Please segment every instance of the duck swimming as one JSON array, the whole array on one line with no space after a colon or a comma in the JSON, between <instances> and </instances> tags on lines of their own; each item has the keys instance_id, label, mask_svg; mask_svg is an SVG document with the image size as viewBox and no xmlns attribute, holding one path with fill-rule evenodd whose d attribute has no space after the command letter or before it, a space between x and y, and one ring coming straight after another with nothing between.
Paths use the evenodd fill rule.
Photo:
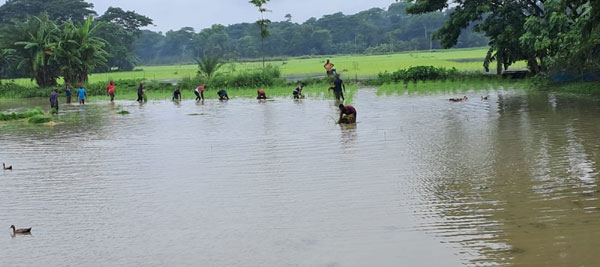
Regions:
<instances>
[{"instance_id":1,"label":"duck swimming","mask_svg":"<svg viewBox=\"0 0 600 267\"><path fill-rule=\"evenodd\" d=\"M10 227L13 231L13 235L18 234L30 234L32 228L26 228L16 229L14 225L11 225Z\"/></svg>"},{"instance_id":2,"label":"duck swimming","mask_svg":"<svg viewBox=\"0 0 600 267\"><path fill-rule=\"evenodd\" d=\"M469 97L465 96L462 98L450 98L449 101L454 102L460 102L468 100L468 98Z\"/></svg>"}]
</instances>

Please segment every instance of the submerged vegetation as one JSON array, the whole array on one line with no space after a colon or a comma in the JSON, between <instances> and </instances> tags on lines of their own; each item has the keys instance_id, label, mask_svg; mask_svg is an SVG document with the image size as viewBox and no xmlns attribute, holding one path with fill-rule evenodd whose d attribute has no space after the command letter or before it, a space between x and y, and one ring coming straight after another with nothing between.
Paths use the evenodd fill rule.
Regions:
<instances>
[{"instance_id":1,"label":"submerged vegetation","mask_svg":"<svg viewBox=\"0 0 600 267\"><path fill-rule=\"evenodd\" d=\"M46 123L52 121L53 119L51 116L44 114L40 108L34 108L23 112L0 113L0 121L7 121L27 119L29 123L36 124Z\"/></svg>"}]
</instances>

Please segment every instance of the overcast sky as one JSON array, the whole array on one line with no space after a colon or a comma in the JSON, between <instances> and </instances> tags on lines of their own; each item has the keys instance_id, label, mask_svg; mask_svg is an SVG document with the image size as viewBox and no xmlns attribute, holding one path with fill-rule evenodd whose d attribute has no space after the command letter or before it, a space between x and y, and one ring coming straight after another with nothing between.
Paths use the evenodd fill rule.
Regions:
<instances>
[{"instance_id":1,"label":"overcast sky","mask_svg":"<svg viewBox=\"0 0 600 267\"><path fill-rule=\"evenodd\" d=\"M176 30L186 26L191 26L197 31L215 24L227 25L242 22L252 22L258 19L258 10L246 0L120 0L87 0L93 3L98 14L103 14L109 6L120 7L125 10L132 10L152 18L156 26L148 28L154 31L167 31L172 29ZM380 7L387 8L395 0L271 0L266 7L274 12L268 14L266 18L276 21L284 20L285 14L291 14L294 22L302 23L311 17L319 18L326 14L330 14L341 11L345 14L351 14L374 7ZM3 5L6 0L0 0Z\"/></svg>"}]
</instances>

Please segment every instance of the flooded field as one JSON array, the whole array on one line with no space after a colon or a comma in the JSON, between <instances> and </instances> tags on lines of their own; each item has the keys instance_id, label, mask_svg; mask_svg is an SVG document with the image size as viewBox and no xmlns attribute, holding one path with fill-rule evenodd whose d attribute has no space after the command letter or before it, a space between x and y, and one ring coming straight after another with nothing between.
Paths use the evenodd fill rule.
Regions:
<instances>
[{"instance_id":1,"label":"flooded field","mask_svg":"<svg viewBox=\"0 0 600 267\"><path fill-rule=\"evenodd\" d=\"M447 98L463 96L438 94L378 96L375 89L358 89L352 101L358 112L357 126L335 125L338 113L335 101L277 99L260 103L253 99L233 99L229 102L207 101L202 105L189 100L178 104L167 101L153 101L140 105L132 101L91 103L85 106L62 104L57 126L31 125L20 121L0 122L0 161L14 166L14 171L0 171L0 227L6 227L0 238L0 266L509 266L596 266L600 261L600 194L598 186L600 154L600 102L579 97L515 91L493 91L487 101L479 100L480 93L471 93L467 102L451 103ZM47 105L47 99L0 101L0 111ZM33 227L32 235L11 237L9 225ZM117 114L124 109L129 115Z\"/></svg>"}]
</instances>

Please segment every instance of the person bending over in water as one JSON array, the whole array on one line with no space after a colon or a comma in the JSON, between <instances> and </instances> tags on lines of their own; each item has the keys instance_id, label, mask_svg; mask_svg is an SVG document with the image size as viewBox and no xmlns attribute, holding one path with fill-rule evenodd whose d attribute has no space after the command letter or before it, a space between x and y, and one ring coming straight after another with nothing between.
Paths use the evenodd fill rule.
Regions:
<instances>
[{"instance_id":1,"label":"person bending over in water","mask_svg":"<svg viewBox=\"0 0 600 267\"><path fill-rule=\"evenodd\" d=\"M174 90L172 98L173 101L181 101L181 99L182 99L180 90L178 88Z\"/></svg>"},{"instance_id":2,"label":"person bending over in water","mask_svg":"<svg viewBox=\"0 0 600 267\"><path fill-rule=\"evenodd\" d=\"M227 94L226 90L222 90L224 89L220 90L217 93L219 97L219 100L229 100L228 94Z\"/></svg>"},{"instance_id":3,"label":"person bending over in water","mask_svg":"<svg viewBox=\"0 0 600 267\"><path fill-rule=\"evenodd\" d=\"M51 110L53 107L57 111L59 110L58 95L58 88L54 88L51 94L49 100L50 100Z\"/></svg>"},{"instance_id":4,"label":"person bending over in water","mask_svg":"<svg viewBox=\"0 0 600 267\"><path fill-rule=\"evenodd\" d=\"M266 94L266 92L262 89L258 89L257 92L257 99L260 99L258 100L262 99L265 100L263 99L267 99Z\"/></svg>"},{"instance_id":5,"label":"person bending over in water","mask_svg":"<svg viewBox=\"0 0 600 267\"><path fill-rule=\"evenodd\" d=\"M343 93L344 90L345 92L345 86L343 82L344 81L340 79L340 75L338 74L336 74L333 88L334 93L337 101L340 101L340 96L342 100L345 100Z\"/></svg>"},{"instance_id":6,"label":"person bending over in water","mask_svg":"<svg viewBox=\"0 0 600 267\"><path fill-rule=\"evenodd\" d=\"M340 116L338 122L339 123L345 123L349 124L352 123L356 123L356 118L357 114L356 110L353 106L340 104L339 106L340 112Z\"/></svg>"},{"instance_id":7,"label":"person bending over in water","mask_svg":"<svg viewBox=\"0 0 600 267\"><path fill-rule=\"evenodd\" d=\"M85 99L86 101L87 95L86 90L84 89L82 84L79 84L78 95L79 102L81 105L85 104Z\"/></svg>"},{"instance_id":8,"label":"person bending over in water","mask_svg":"<svg viewBox=\"0 0 600 267\"><path fill-rule=\"evenodd\" d=\"M293 95L294 99L297 99L304 98L304 95L302 95L303 86L304 87L307 85L304 83L300 83L302 84L293 91Z\"/></svg>"},{"instance_id":9,"label":"person bending over in water","mask_svg":"<svg viewBox=\"0 0 600 267\"><path fill-rule=\"evenodd\" d=\"M143 82L140 82L137 93L138 95L138 97L136 101L139 102L143 102L143 97L144 91L143 86Z\"/></svg>"},{"instance_id":10,"label":"person bending over in water","mask_svg":"<svg viewBox=\"0 0 600 267\"><path fill-rule=\"evenodd\" d=\"M204 94L203 96L204 91L207 86L208 85L204 84L200 86L198 86L194 91L195 96L196 94L196 101L204 100Z\"/></svg>"},{"instance_id":11,"label":"person bending over in water","mask_svg":"<svg viewBox=\"0 0 600 267\"><path fill-rule=\"evenodd\" d=\"M107 86L107 93L110 97L110 101L112 102L114 101L115 93L115 89L116 83L115 85L114 81L110 81L108 85Z\"/></svg>"}]
</instances>

